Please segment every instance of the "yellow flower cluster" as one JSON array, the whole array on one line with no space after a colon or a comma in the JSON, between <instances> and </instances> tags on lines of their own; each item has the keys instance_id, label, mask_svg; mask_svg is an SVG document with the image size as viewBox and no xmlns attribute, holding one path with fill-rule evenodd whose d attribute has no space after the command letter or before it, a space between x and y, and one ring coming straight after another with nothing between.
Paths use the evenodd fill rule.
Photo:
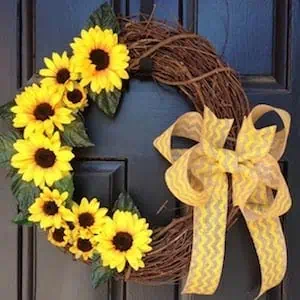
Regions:
<instances>
[{"instance_id":1,"label":"yellow flower cluster","mask_svg":"<svg viewBox=\"0 0 300 300\"><path fill-rule=\"evenodd\" d=\"M143 256L152 249L150 246L152 233L146 220L132 213L118 210L114 213L112 218L107 216L107 209L100 207L100 202L95 198L90 201L86 198L81 199L80 205L74 203L71 209L65 208L65 202L68 197L68 192L60 193L55 189L51 191L49 188L45 187L39 196L29 209L30 216L28 221L38 222L41 228L48 230L48 240L56 246L66 248L78 259L89 260L95 252L100 253L103 265L115 269L119 272L123 272L127 261L134 270L144 267Z\"/></svg>"},{"instance_id":2,"label":"yellow flower cluster","mask_svg":"<svg viewBox=\"0 0 300 300\"><path fill-rule=\"evenodd\" d=\"M43 78L40 86L35 84L25 88L23 92L15 97L15 105L10 109L14 113L13 126L24 130L24 139L18 141L13 145L17 153L11 158L11 165L17 169L23 180L28 182L33 181L35 185L42 188L46 185L51 187L53 183L68 174L72 169L69 161L73 158L72 149L61 145L59 133L64 131L64 126L69 124L75 119L75 115L79 110L83 110L88 104L87 95L87 85L94 93L99 93L103 90L108 91L122 88L122 79L129 79L126 70L129 61L128 50L126 46L118 43L118 36L109 29L101 30L99 26L82 31L80 37L75 38L71 46L74 54L69 58L66 51L61 54L53 53L51 58L44 58L46 68L40 70L40 74Z\"/></svg>"},{"instance_id":3,"label":"yellow flower cluster","mask_svg":"<svg viewBox=\"0 0 300 300\"><path fill-rule=\"evenodd\" d=\"M79 110L83 110L88 105L87 94L87 88L98 94L104 91L109 92L122 88L122 79L128 79L127 69L129 60L129 52L126 46L118 43L118 36L108 29L102 30L97 26L88 30L82 30L80 37L75 38L71 46L74 54L69 58L66 51L61 54L53 53L51 58L44 58L46 68L40 70L40 74L43 78L40 85L35 84L25 88L23 92L16 96L15 103L11 110L14 115L13 122L14 127L23 130L24 138L16 141L13 146L16 153L11 157L11 164L26 182L32 182L42 190L28 210L29 214L28 220L35 223L48 232L48 240L56 246L68 249L77 259L81 258L85 260L91 259L95 252L100 253L103 266L115 269L119 272L123 271L127 263L135 270L144 267L143 258L145 254L151 250L150 246L152 233L146 220L133 213L116 210L112 217L107 216L107 209L100 207L100 202L95 198L90 201L86 198L81 199L80 205L73 203L71 208L66 208L66 202L69 196L67 191L61 193L56 189L52 188L55 182L68 175L73 170L70 162L74 157L71 147L62 145L60 133L74 120Z\"/></svg>"}]
</instances>

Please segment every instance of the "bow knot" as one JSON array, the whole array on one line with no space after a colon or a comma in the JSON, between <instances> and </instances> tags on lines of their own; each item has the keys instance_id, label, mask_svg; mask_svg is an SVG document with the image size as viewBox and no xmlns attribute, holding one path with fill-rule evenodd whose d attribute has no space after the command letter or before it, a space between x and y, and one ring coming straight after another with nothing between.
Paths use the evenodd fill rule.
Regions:
<instances>
[{"instance_id":1,"label":"bow knot","mask_svg":"<svg viewBox=\"0 0 300 300\"><path fill-rule=\"evenodd\" d=\"M220 168L220 171L228 173L233 173L237 172L239 167L238 163L238 157L234 151L226 149L218 149L217 151L216 158Z\"/></svg>"},{"instance_id":2,"label":"bow knot","mask_svg":"<svg viewBox=\"0 0 300 300\"><path fill-rule=\"evenodd\" d=\"M285 150L290 123L290 118L288 112L265 105L258 105L244 120L237 138L235 151L223 148L233 123L232 119L219 119L205 106L203 117L198 113L194 112L187 113L181 117L159 137L154 141L154 145L162 155L172 163L165 176L167 185L170 190L179 200L194 207L193 247L189 275L184 289L184 293L213 294L217 287L221 276L224 254L228 196L228 179L226 173L230 173L232 177L232 190L233 205L239 207L245 219L255 245L261 268L262 284L259 296L279 283L283 278L286 267L286 248L280 222L278 217L286 212L292 206L289 191L277 161L282 155ZM276 126L271 126L257 130L254 125L259 118L269 111L275 111L283 121L283 130L276 132ZM184 137L196 141L196 145L189 149L173 149L171 145L172 136ZM267 255L266 246L271 255Z\"/></svg>"}]
</instances>

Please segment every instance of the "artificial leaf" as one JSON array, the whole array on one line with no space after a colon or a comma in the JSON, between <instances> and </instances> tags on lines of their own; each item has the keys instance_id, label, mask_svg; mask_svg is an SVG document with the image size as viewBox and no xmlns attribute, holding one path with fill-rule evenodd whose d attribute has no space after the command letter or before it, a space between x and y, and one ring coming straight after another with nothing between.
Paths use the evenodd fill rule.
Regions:
<instances>
[{"instance_id":1,"label":"artificial leaf","mask_svg":"<svg viewBox=\"0 0 300 300\"><path fill-rule=\"evenodd\" d=\"M101 284L112 278L115 272L115 270L108 267L106 267L102 266L102 263L101 258L99 254L94 254L92 258L92 275L91 273L92 284L93 288L96 288Z\"/></svg>"},{"instance_id":2,"label":"artificial leaf","mask_svg":"<svg viewBox=\"0 0 300 300\"><path fill-rule=\"evenodd\" d=\"M87 147L94 146L94 144L90 141L85 129L84 122L83 118L79 115L77 115L75 120L71 122L71 123L64 126L64 130L61 134L63 142L69 146L74 147Z\"/></svg>"},{"instance_id":3,"label":"artificial leaf","mask_svg":"<svg viewBox=\"0 0 300 300\"><path fill-rule=\"evenodd\" d=\"M16 131L15 130L11 130L4 134L0 134L0 167L10 168L10 162L11 158L15 152L13 145L15 143L17 139L22 138L20 134Z\"/></svg>"},{"instance_id":4,"label":"artificial leaf","mask_svg":"<svg viewBox=\"0 0 300 300\"><path fill-rule=\"evenodd\" d=\"M14 115L11 111L11 109L15 104L14 100L9 102L1 106L0 107L0 119L8 121L12 121L14 117Z\"/></svg>"},{"instance_id":5,"label":"artificial leaf","mask_svg":"<svg viewBox=\"0 0 300 300\"><path fill-rule=\"evenodd\" d=\"M117 200L114 204L113 212L114 211L118 210L123 211L128 211L134 214L136 214L140 217L141 215L137 207L135 206L134 201L128 192L124 192L120 194Z\"/></svg>"},{"instance_id":6,"label":"artificial leaf","mask_svg":"<svg viewBox=\"0 0 300 300\"><path fill-rule=\"evenodd\" d=\"M26 225L30 226L34 224L32 222L28 220L29 215L28 213L20 212L19 212L17 216L12 220L13 222L14 223L20 225Z\"/></svg>"},{"instance_id":7,"label":"artificial leaf","mask_svg":"<svg viewBox=\"0 0 300 300\"><path fill-rule=\"evenodd\" d=\"M55 182L53 187L59 191L60 193L67 192L68 192L68 197L66 201L66 207L70 208L71 207L73 202L72 200L74 191L73 177L72 175L68 175Z\"/></svg>"},{"instance_id":8,"label":"artificial leaf","mask_svg":"<svg viewBox=\"0 0 300 300\"><path fill-rule=\"evenodd\" d=\"M12 122L14 115L11 111L11 108L15 105L15 101L13 100L1 106L0 107L0 119L6 120L7 121ZM41 76L37 74L33 74L33 76L26 82L24 86L17 91L20 93L23 91L24 91L25 87L29 86L35 83L39 83L41 79Z\"/></svg>"},{"instance_id":9,"label":"artificial leaf","mask_svg":"<svg viewBox=\"0 0 300 300\"><path fill-rule=\"evenodd\" d=\"M103 4L91 14L89 18L85 27L85 29L88 29L97 25L103 30L106 29L112 29L113 33L119 34L120 32L120 26L118 22L115 14L111 6L106 2Z\"/></svg>"},{"instance_id":10,"label":"artificial leaf","mask_svg":"<svg viewBox=\"0 0 300 300\"><path fill-rule=\"evenodd\" d=\"M91 91L89 92L89 96L106 115L113 118L116 112L120 101L121 95L121 91L117 89L115 89L115 90L111 92L107 92L103 90L98 94Z\"/></svg>"},{"instance_id":11,"label":"artificial leaf","mask_svg":"<svg viewBox=\"0 0 300 300\"><path fill-rule=\"evenodd\" d=\"M25 213L24 214L28 213L28 209L40 193L40 189L36 187L32 181L31 182L27 182L23 180L22 179L22 175L15 173L12 177L12 182L11 187L13 195L15 196L18 202L18 206L21 212Z\"/></svg>"}]
</instances>

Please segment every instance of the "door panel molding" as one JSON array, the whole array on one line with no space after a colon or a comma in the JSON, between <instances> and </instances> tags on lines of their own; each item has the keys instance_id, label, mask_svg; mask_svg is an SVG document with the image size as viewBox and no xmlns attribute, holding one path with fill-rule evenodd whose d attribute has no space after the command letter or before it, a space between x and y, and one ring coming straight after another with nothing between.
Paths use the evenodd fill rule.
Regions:
<instances>
[{"instance_id":1,"label":"door panel molding","mask_svg":"<svg viewBox=\"0 0 300 300\"><path fill-rule=\"evenodd\" d=\"M295 19L299 14L299 3L294 0L275 0L274 18L275 22L273 45L273 73L266 76L241 76L242 80L248 94L253 95L253 104L262 101L282 107L292 112L297 110L296 94L300 95L299 83L295 82L296 73L299 81L300 60L296 61L296 54L300 47L300 41L295 42L296 32L296 26L300 27L300 21ZM36 62L35 58L36 54L36 39L35 34L36 26L35 22L36 18L36 0L30 0L26 1L20 0L21 12L18 21L21 29L22 26L20 61L20 82L24 83L31 75L35 69ZM19 245L18 250L21 254L23 249L23 277L23 293L19 293L19 300L35 300L36 286L37 235L33 229L24 228L19 234L20 241L23 233L23 245ZM129 284L117 284L111 281L107 287L111 294L109 300L123 300L140 299L136 297L151 295L152 291L146 294L146 289ZM287 280L277 288L271 291L266 297L271 300L287 300L288 287L286 283L289 282L289 297L297 297L297 287L296 278L292 279L291 274L295 275L297 271L296 267L300 263L290 263ZM202 1L193 0L189 1L179 0L178 5L179 18L183 23L185 27L196 31L197 23L198 3ZM289 149L289 171L290 181L295 190L294 194L299 196L300 192L297 188L298 160L298 153ZM110 0L118 12L123 15L127 15L132 12L131 7L135 7L138 1L120 0ZM189 296L179 297L180 290L176 286L156 294L167 295L173 299L198 299L198 297ZM298 218L295 211L292 217L287 216L287 232L290 242L294 238L291 227L296 226ZM86 168L93 161L97 164L99 159L90 158L79 161L79 168ZM293 240L294 247L291 251L294 262L296 258L296 250L300 251L300 243ZM121 166L106 171L113 177L119 177ZM298 129L293 129L292 137L295 142L299 137ZM116 158L116 162L121 162L127 170L127 162L121 158ZM300 125L300 121L295 121L294 124ZM127 187L127 176L124 181ZM294 119L298 117L294 114Z\"/></svg>"},{"instance_id":2,"label":"door panel molding","mask_svg":"<svg viewBox=\"0 0 300 300\"><path fill-rule=\"evenodd\" d=\"M272 74L263 76L249 76L245 75L241 77L244 87L251 92L262 89L267 90L276 90L277 92L286 91L290 89L289 81L289 77L290 67L288 63L289 59L290 49L289 36L289 32L291 16L291 0L280 0L278 1L274 0L274 8L273 31L273 67Z\"/></svg>"},{"instance_id":3,"label":"door panel molding","mask_svg":"<svg viewBox=\"0 0 300 300\"><path fill-rule=\"evenodd\" d=\"M264 93L270 91L273 93L289 93L290 85L288 80L290 69L289 63L290 46L288 36L289 38L289 31L291 15L291 0L282 0L278 1L274 0L273 25L273 49L272 54L273 58L272 69L272 73L264 75L253 75L241 74L241 80L246 91L250 93ZM183 25L189 30L198 33L198 19L199 11L201 8L201 0L193 0L189 1L179 1L183 12Z\"/></svg>"}]
</instances>

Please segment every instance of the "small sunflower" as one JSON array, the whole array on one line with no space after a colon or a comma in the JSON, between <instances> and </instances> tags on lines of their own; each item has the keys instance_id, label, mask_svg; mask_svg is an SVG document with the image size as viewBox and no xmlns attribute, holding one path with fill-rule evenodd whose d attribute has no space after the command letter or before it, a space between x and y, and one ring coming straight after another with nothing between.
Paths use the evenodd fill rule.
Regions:
<instances>
[{"instance_id":1,"label":"small sunflower","mask_svg":"<svg viewBox=\"0 0 300 300\"><path fill-rule=\"evenodd\" d=\"M99 26L81 31L81 38L74 38L74 43L71 43L74 55L73 57L76 71L80 73L82 78L81 85L84 86L90 85L92 91L98 93L105 89L107 91L113 91L114 88L121 89L122 87L122 79L128 79L129 77L126 69L129 65L128 63L130 59L128 50L125 44L118 44L118 36L109 29L101 30Z\"/></svg>"},{"instance_id":2,"label":"small sunflower","mask_svg":"<svg viewBox=\"0 0 300 300\"><path fill-rule=\"evenodd\" d=\"M96 248L101 255L103 266L108 266L113 269L116 268L118 272L123 272L127 261L134 270L137 270L144 267L144 263L142 259L145 253L152 250L151 245L150 247L152 231L148 229L149 225L144 218L139 218L137 215L130 212L126 212L117 210L114 214L112 219L109 219L104 226L100 234L93 239L99 242Z\"/></svg>"},{"instance_id":3,"label":"small sunflower","mask_svg":"<svg viewBox=\"0 0 300 300\"><path fill-rule=\"evenodd\" d=\"M76 112L76 111L80 110L84 110L85 107L88 106L88 102L87 95L85 89L78 84L77 84L73 87L75 88L71 91L66 91L64 95L63 100L66 106Z\"/></svg>"},{"instance_id":4,"label":"small sunflower","mask_svg":"<svg viewBox=\"0 0 300 300\"><path fill-rule=\"evenodd\" d=\"M21 174L24 181L29 182L33 180L35 185L43 188L45 185L52 186L54 182L69 174L72 169L70 162L75 156L72 152L72 148L65 146L61 146L60 136L56 131L52 137L47 137L42 134L33 134L27 139L20 139L15 142L13 146L17 153L12 156L11 161L12 167L18 169L18 173Z\"/></svg>"},{"instance_id":5,"label":"small sunflower","mask_svg":"<svg viewBox=\"0 0 300 300\"><path fill-rule=\"evenodd\" d=\"M67 244L72 242L72 238L71 231L67 225L65 224L64 224L60 226L62 227L57 228L55 227L50 228L48 232L48 241L52 243L54 245L58 247L65 247Z\"/></svg>"},{"instance_id":6,"label":"small sunflower","mask_svg":"<svg viewBox=\"0 0 300 300\"><path fill-rule=\"evenodd\" d=\"M86 232L90 232L96 234L101 231L103 226L107 219L106 215L107 211L107 208L100 208L100 203L95 197L89 202L87 198L82 198L80 205L74 203L72 207L73 217L66 221L72 221L75 227L74 231Z\"/></svg>"},{"instance_id":7,"label":"small sunflower","mask_svg":"<svg viewBox=\"0 0 300 300\"><path fill-rule=\"evenodd\" d=\"M11 108L11 110L15 115L13 122L13 126L16 128L25 128L24 133L25 138L29 137L32 133L37 132L41 133L46 132L48 135L53 133L55 127L62 131L63 131L63 124L70 124L75 119L70 109L63 107L63 103L60 95L52 92L47 87L40 87L34 84L33 86L25 88L25 91L15 97L16 105Z\"/></svg>"},{"instance_id":8,"label":"small sunflower","mask_svg":"<svg viewBox=\"0 0 300 300\"><path fill-rule=\"evenodd\" d=\"M61 56L57 53L54 52L52 55L52 60L48 58L44 58L44 61L47 68L40 70L39 74L45 77L45 78L41 80L41 84L47 86L51 91L58 92L62 94L66 89L72 91L74 87L74 83L78 78L78 73L75 72L74 66L71 59L67 56L67 54L65 50Z\"/></svg>"},{"instance_id":9,"label":"small sunflower","mask_svg":"<svg viewBox=\"0 0 300 300\"><path fill-rule=\"evenodd\" d=\"M66 216L71 212L66 208L65 208L64 204L68 196L68 192L63 192L65 193L60 194L58 190L54 189L52 192L49 188L45 187L33 204L29 208L28 210L30 214L29 221L36 222L40 222L40 227L44 229L49 227L60 228L62 225L65 216Z\"/></svg>"},{"instance_id":10,"label":"small sunflower","mask_svg":"<svg viewBox=\"0 0 300 300\"><path fill-rule=\"evenodd\" d=\"M74 239L73 237L73 241L71 246L69 249L70 252L74 254L76 259L79 259L81 256L85 261L92 257L95 250L95 247L96 243L93 239L93 234L90 232L78 232L78 233Z\"/></svg>"}]
</instances>

